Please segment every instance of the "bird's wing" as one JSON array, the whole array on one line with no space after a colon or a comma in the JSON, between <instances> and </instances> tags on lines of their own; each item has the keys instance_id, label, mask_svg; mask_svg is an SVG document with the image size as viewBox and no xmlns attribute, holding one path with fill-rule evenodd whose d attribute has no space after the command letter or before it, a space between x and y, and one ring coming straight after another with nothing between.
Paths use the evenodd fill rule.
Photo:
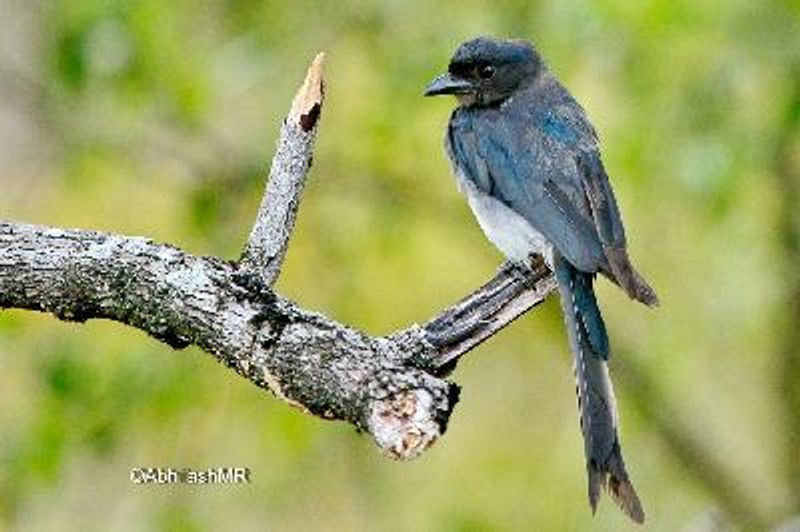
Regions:
<instances>
[{"instance_id":1,"label":"bird's wing","mask_svg":"<svg viewBox=\"0 0 800 532\"><path fill-rule=\"evenodd\" d=\"M595 143L592 132L582 131L563 117L553 113L538 115L528 112L500 108L479 113L469 110L457 112L451 121L448 143L454 159L462 172L482 191L498 199L523 217L550 241L559 253L580 270L588 272L609 271L601 236L614 234L622 225L613 218L620 218L609 186L596 185L592 190L601 195L611 195L597 204L609 206L605 211L608 229L598 230L583 173L579 167L577 155L591 150Z\"/></svg>"},{"instance_id":2,"label":"bird's wing","mask_svg":"<svg viewBox=\"0 0 800 532\"><path fill-rule=\"evenodd\" d=\"M625 290L630 297L650 306L658 305L658 299L654 291L643 277L635 270L628 256L624 226L611 185L600 156L597 137L582 108L567 95L565 100L552 108L545 122L551 125L542 129L559 132L561 137L565 136L564 132L571 132L575 138L561 139L567 149L572 152L581 188L585 195L591 215L608 267L605 273Z\"/></svg>"},{"instance_id":3,"label":"bird's wing","mask_svg":"<svg viewBox=\"0 0 800 532\"><path fill-rule=\"evenodd\" d=\"M650 306L658 305L658 299L654 291L643 277L634 269L627 252L624 229L610 183L597 151L585 153L579 153L576 158L578 170L584 181L584 187L598 234L610 271L610 277L626 291L630 297Z\"/></svg>"}]
</instances>

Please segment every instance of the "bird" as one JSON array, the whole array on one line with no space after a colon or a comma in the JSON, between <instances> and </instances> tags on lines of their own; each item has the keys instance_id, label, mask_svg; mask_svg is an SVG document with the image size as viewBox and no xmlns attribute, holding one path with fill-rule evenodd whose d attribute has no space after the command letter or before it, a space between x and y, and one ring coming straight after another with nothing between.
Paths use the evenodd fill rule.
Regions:
<instances>
[{"instance_id":1,"label":"bird","mask_svg":"<svg viewBox=\"0 0 800 532\"><path fill-rule=\"evenodd\" d=\"M486 237L512 262L528 269L538 255L555 275L569 343L573 355L578 405L586 461L589 504L594 515L603 489L634 522L644 523L644 510L626 469L620 445L617 407L608 369L610 350L608 333L595 296L594 283L598 273L620 287L630 298L652 307L660 302L654 290L633 266L629 258L624 227L612 187L601 158L598 136L584 109L556 77L531 41L478 37L460 44L451 58L447 72L435 78L425 89L424 96L454 95L458 104L450 116L444 143L457 182Z\"/></svg>"}]
</instances>

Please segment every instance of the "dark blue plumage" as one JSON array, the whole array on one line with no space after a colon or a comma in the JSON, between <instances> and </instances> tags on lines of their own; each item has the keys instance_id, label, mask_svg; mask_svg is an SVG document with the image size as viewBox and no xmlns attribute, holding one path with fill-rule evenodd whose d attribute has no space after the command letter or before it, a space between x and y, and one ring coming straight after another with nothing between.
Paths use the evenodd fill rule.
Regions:
<instances>
[{"instance_id":1,"label":"dark blue plumage","mask_svg":"<svg viewBox=\"0 0 800 532\"><path fill-rule=\"evenodd\" d=\"M606 365L610 352L606 329L593 291L594 276L599 273L621 286L629 296L651 306L658 303L655 293L631 265L627 254L625 232L611 186L600 157L597 135L580 105L553 76L533 46L526 42L478 38L460 45L452 59L447 73L430 83L425 95L455 94L461 105L451 114L445 144L461 188L487 237L512 260L526 265L533 254L542 255L555 274L574 360L589 479L589 499L594 510L603 485L632 519L641 522L645 515L626 472L619 443L616 407Z\"/></svg>"}]
</instances>

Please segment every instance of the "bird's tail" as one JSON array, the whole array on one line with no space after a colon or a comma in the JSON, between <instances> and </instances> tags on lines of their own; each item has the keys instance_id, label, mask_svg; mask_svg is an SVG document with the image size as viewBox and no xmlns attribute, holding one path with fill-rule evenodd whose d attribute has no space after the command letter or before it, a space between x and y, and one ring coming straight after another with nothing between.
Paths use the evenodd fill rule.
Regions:
<instances>
[{"instance_id":1,"label":"bird's tail","mask_svg":"<svg viewBox=\"0 0 800 532\"><path fill-rule=\"evenodd\" d=\"M644 522L644 513L639 499L626 471L619 442L617 413L614 394L607 367L609 345L605 327L593 290L593 275L578 270L561 257L555 259L555 271L570 344L574 357L574 367L581 427L583 435L588 477L588 494L592 512L596 510L602 486L626 514L637 523Z\"/></svg>"}]
</instances>

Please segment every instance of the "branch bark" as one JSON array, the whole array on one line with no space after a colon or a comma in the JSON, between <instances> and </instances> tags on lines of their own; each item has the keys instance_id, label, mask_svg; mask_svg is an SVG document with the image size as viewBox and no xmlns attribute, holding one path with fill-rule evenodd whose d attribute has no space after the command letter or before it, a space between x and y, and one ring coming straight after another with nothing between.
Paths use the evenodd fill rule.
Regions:
<instances>
[{"instance_id":1,"label":"branch bark","mask_svg":"<svg viewBox=\"0 0 800 532\"><path fill-rule=\"evenodd\" d=\"M550 273L540 261L527 272L506 264L490 282L422 326L414 325L384 337L374 337L315 312L306 310L271 290L282 265L310 164L323 95L322 56L316 58L282 128L266 193L240 262L193 256L173 246L141 238L77 229L63 229L0 221L0 308L16 308L47 312L63 320L109 319L135 327L176 349L195 344L244 377L292 405L321 418L347 421L371 434L379 448L391 456L403 459L414 458L430 446L444 431L458 398L459 386L444 380L461 356L543 300L555 287Z\"/></svg>"},{"instance_id":2,"label":"branch bark","mask_svg":"<svg viewBox=\"0 0 800 532\"><path fill-rule=\"evenodd\" d=\"M272 286L278 278L295 222L300 199L311 164L315 138L324 96L323 68L324 54L320 53L315 58L284 122L268 180L267 189L260 206L256 220L240 261L242 268L258 275L266 286Z\"/></svg>"}]
</instances>

